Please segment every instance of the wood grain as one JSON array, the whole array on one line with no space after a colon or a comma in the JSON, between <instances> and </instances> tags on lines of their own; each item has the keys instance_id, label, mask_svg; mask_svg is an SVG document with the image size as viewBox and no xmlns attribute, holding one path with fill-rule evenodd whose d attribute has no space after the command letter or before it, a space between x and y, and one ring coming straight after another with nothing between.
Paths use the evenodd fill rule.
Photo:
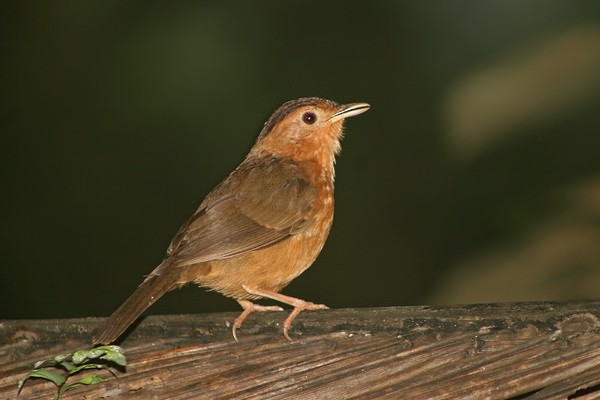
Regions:
<instances>
[{"instance_id":1,"label":"wood grain","mask_svg":"<svg viewBox=\"0 0 600 400\"><path fill-rule=\"evenodd\" d=\"M295 340L290 342L282 338L280 325L285 315L277 312L253 315L239 332L240 342L233 342L229 325L237 313L195 315L151 316L132 329L121 344L126 352L129 364L126 372L117 372L117 378L104 371L105 383L70 390L61 398L68 399L341 399L585 399L600 398L600 301L574 303L529 303L487 304L440 307L402 307L328 310L306 313L298 318L291 333ZM0 326L0 398L15 398L17 381L31 368L34 362L89 346L91 338L104 320L100 318L63 320L3 321ZM50 399L54 391L53 385L40 380L27 382L20 396L24 399Z\"/></svg>"}]
</instances>

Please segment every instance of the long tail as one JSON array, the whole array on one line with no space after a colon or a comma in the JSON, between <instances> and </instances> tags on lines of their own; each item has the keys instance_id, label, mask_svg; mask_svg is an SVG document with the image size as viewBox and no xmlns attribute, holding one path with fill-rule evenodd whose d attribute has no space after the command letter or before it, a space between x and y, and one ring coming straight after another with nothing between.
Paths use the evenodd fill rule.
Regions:
<instances>
[{"instance_id":1,"label":"long tail","mask_svg":"<svg viewBox=\"0 0 600 400\"><path fill-rule=\"evenodd\" d=\"M108 344L113 342L119 338L123 333L143 312L167 292L176 287L178 275L175 270L169 267L170 262L166 260L153 271L142 283L136 290L109 318L101 329L96 335L93 340L93 344Z\"/></svg>"}]
</instances>

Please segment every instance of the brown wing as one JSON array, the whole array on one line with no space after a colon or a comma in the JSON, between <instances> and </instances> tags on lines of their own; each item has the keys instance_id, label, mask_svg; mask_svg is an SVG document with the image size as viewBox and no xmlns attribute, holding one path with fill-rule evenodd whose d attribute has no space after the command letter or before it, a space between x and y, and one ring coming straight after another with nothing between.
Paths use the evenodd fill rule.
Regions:
<instances>
[{"instance_id":1,"label":"brown wing","mask_svg":"<svg viewBox=\"0 0 600 400\"><path fill-rule=\"evenodd\" d=\"M211 192L198 209L180 229L170 246L168 255L173 257L177 264L189 264L230 257L269 246L303 230L312 220L316 191L308 182L302 169L289 159L269 157L245 161L224 181Z\"/></svg>"}]
</instances>

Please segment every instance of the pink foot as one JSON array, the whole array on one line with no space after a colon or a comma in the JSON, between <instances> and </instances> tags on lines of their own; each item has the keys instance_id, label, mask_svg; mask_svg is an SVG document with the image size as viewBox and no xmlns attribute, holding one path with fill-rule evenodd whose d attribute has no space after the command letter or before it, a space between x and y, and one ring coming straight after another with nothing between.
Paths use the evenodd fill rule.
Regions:
<instances>
[{"instance_id":1,"label":"pink foot","mask_svg":"<svg viewBox=\"0 0 600 400\"><path fill-rule=\"evenodd\" d=\"M279 311L283 311L282 307L276 306L263 306L255 304L247 300L237 300L244 310L234 321L232 331L233 336L235 341L238 341L237 335L236 333L237 329L241 327L244 321L252 312Z\"/></svg>"},{"instance_id":2,"label":"pink foot","mask_svg":"<svg viewBox=\"0 0 600 400\"><path fill-rule=\"evenodd\" d=\"M259 289L251 288L243 284L243 288L250 294L268 298L295 307L283 323L283 333L287 340L292 340L288 333L295 318L304 310L312 310L329 309L326 305L309 302L303 300L278 293ZM247 311L245 310L238 318L242 317L242 315ZM235 330L234 332L234 338L235 336ZM248 315L246 314L244 318Z\"/></svg>"}]
</instances>

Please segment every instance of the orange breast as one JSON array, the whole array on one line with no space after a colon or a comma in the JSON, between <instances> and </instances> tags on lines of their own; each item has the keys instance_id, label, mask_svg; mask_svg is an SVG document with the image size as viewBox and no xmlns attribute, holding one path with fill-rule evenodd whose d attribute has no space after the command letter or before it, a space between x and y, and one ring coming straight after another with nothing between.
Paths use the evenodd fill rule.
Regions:
<instances>
[{"instance_id":1,"label":"orange breast","mask_svg":"<svg viewBox=\"0 0 600 400\"><path fill-rule=\"evenodd\" d=\"M322 203L315 214L313 223L304 231L288 238L272 246L227 259L208 262L210 270L207 274L195 277L195 283L202 286L236 299L254 299L258 297L248 294L241 285L278 292L310 266L318 256L328 236L333 220L333 196L331 187L326 196L320 196Z\"/></svg>"}]
</instances>

